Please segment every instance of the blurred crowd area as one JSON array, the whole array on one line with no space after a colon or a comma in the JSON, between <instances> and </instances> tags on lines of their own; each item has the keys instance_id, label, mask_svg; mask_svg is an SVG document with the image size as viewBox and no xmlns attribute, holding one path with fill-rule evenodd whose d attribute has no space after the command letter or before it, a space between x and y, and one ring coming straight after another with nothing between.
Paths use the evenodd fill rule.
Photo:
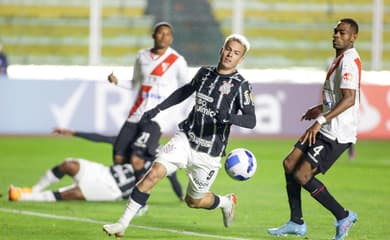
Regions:
<instances>
[{"instance_id":1,"label":"blurred crowd area","mask_svg":"<svg viewBox=\"0 0 390 240\"><path fill-rule=\"evenodd\" d=\"M151 28L154 23L160 21L170 21L175 29L175 38L173 47L185 56L190 66L214 64L224 37L232 33L233 20L238 10L235 0L77 0L0 0L0 43L8 57L9 64L89 65L90 27L90 3L95 2L101 3L101 56L97 65L132 66L137 50L152 46ZM243 64L245 68L258 68L312 67L326 69L327 61L335 54L331 44L333 28L339 18L351 17L357 20L360 26L359 38L356 44L366 69L370 68L372 57L373 0L289 0L285 1L263 0L241 0L242 32L250 40L252 47ZM377 1L383 3L383 27L382 70L390 70L390 42L383 41L390 38L390 3L386 1Z\"/></svg>"}]
</instances>

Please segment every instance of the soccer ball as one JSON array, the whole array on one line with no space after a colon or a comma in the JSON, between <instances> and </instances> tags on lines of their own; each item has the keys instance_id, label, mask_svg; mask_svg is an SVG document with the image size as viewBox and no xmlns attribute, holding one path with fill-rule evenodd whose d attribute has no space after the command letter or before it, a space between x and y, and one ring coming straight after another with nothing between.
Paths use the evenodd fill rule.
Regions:
<instances>
[{"instance_id":1,"label":"soccer ball","mask_svg":"<svg viewBox=\"0 0 390 240\"><path fill-rule=\"evenodd\" d=\"M255 173L257 168L257 162L255 157L253 153L246 149L242 148L238 148L233 150L227 155L227 157L225 161L225 170L230 177L236 180L242 181L250 179Z\"/></svg>"}]
</instances>

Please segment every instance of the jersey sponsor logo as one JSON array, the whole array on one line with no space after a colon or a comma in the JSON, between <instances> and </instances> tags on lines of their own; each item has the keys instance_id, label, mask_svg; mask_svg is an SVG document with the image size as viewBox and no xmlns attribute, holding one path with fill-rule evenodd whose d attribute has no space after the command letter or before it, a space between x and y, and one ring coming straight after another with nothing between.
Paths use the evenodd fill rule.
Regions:
<instances>
[{"instance_id":1,"label":"jersey sponsor logo","mask_svg":"<svg viewBox=\"0 0 390 240\"><path fill-rule=\"evenodd\" d=\"M161 63L157 65L151 73L151 75L160 76L162 76L178 58L178 57L176 54L172 53L166 57Z\"/></svg>"},{"instance_id":2,"label":"jersey sponsor logo","mask_svg":"<svg viewBox=\"0 0 390 240\"><path fill-rule=\"evenodd\" d=\"M198 97L208 102L212 103L214 100L213 98L202 93L198 93L197 96Z\"/></svg>"},{"instance_id":3,"label":"jersey sponsor logo","mask_svg":"<svg viewBox=\"0 0 390 240\"><path fill-rule=\"evenodd\" d=\"M138 96L136 101L134 105L131 109L128 117L132 116L138 109L142 104L144 101L144 100L152 88L152 86L144 85L142 85Z\"/></svg>"},{"instance_id":4,"label":"jersey sponsor logo","mask_svg":"<svg viewBox=\"0 0 390 240\"><path fill-rule=\"evenodd\" d=\"M350 72L345 72L343 75L343 80L347 81L351 81L352 79L352 73Z\"/></svg>"},{"instance_id":5,"label":"jersey sponsor logo","mask_svg":"<svg viewBox=\"0 0 390 240\"><path fill-rule=\"evenodd\" d=\"M198 94L196 99L196 103L195 110L196 111L208 116L213 117L216 115L216 112L208 107L208 103L210 100L214 100L212 98L210 99L204 100L206 99L200 96L202 95Z\"/></svg>"},{"instance_id":6,"label":"jersey sponsor logo","mask_svg":"<svg viewBox=\"0 0 390 240\"><path fill-rule=\"evenodd\" d=\"M252 99L251 92L250 94L249 90L245 90L247 91L244 91L244 100L243 104L246 105L248 105L252 103L253 102Z\"/></svg>"},{"instance_id":7,"label":"jersey sponsor logo","mask_svg":"<svg viewBox=\"0 0 390 240\"><path fill-rule=\"evenodd\" d=\"M220 86L219 91L222 94L226 94L226 95L230 93L231 89L234 85L233 83L230 83L226 81L223 81L223 84Z\"/></svg>"},{"instance_id":8,"label":"jersey sponsor logo","mask_svg":"<svg viewBox=\"0 0 390 240\"><path fill-rule=\"evenodd\" d=\"M198 137L191 131L189 131L188 134L189 141L195 143L197 145L199 145L203 147L207 147L208 148L212 146L212 142Z\"/></svg>"},{"instance_id":9,"label":"jersey sponsor logo","mask_svg":"<svg viewBox=\"0 0 390 240\"><path fill-rule=\"evenodd\" d=\"M203 181L199 179L196 177L194 177L193 180L195 183L199 188L200 189L201 189L205 188L209 186L209 182L205 181ZM208 178L207 180L209 180Z\"/></svg>"},{"instance_id":10,"label":"jersey sponsor logo","mask_svg":"<svg viewBox=\"0 0 390 240\"><path fill-rule=\"evenodd\" d=\"M142 92L142 98L144 99L148 98L160 100L163 98L161 95L147 92Z\"/></svg>"}]
</instances>

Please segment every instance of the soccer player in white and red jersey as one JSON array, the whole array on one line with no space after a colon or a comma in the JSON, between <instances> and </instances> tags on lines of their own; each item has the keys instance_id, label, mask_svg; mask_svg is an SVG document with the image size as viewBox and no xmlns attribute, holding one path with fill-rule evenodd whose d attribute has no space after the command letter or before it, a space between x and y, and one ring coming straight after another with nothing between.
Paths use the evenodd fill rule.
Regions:
<instances>
[{"instance_id":1,"label":"soccer player in white and red jersey","mask_svg":"<svg viewBox=\"0 0 390 240\"><path fill-rule=\"evenodd\" d=\"M133 75L131 82L131 88L137 90L137 96L130 110L127 121L123 125L116 139L113 149L113 158L114 164L120 164L124 162L130 162L134 169L137 181L142 178L146 171L144 167L145 161L153 161L156 155L156 150L159 145L159 141L161 134L161 118L156 118L154 121L141 125L139 121L145 111L149 110L162 102L172 91L188 82L188 69L186 61L180 54L170 47L173 42L173 28L169 22L160 22L154 25L152 35L155 45L151 48L140 50L137 55L134 66ZM118 84L118 80L114 74L109 74L108 79L111 83Z\"/></svg>"},{"instance_id":2,"label":"soccer player in white and red jersey","mask_svg":"<svg viewBox=\"0 0 390 240\"><path fill-rule=\"evenodd\" d=\"M150 121L158 114L190 97L195 94L195 101L193 107L186 119L179 124L179 130L171 140L162 148L161 152L144 178L139 181L131 194L125 210L117 223L103 225L103 229L107 234L121 237L138 210L147 202L154 186L165 176L179 169L186 169L188 180L187 189L185 200L189 207L213 210L218 209L222 210L224 226L229 227L234 221L234 211L237 199L235 194L218 195L210 191L212 185L215 180L221 165L221 157L224 156L229 137L230 129L233 124L244 128L254 128L256 124L255 107L252 98L252 89L250 83L237 71L237 67L244 59L245 54L249 49L249 43L243 35L234 34L227 37L219 53L219 63L215 66L201 67L191 81L175 91L161 103L154 108L144 113L141 121Z\"/></svg>"},{"instance_id":3,"label":"soccer player in white and red jersey","mask_svg":"<svg viewBox=\"0 0 390 240\"><path fill-rule=\"evenodd\" d=\"M343 240L347 235L349 230L357 220L357 214L350 210L346 210L328 191L324 184L315 176L320 173L325 174L343 152L356 142L359 116L360 84L362 67L358 52L354 47L354 43L357 38L359 27L355 20L348 18L344 18L339 21L334 29L333 38L333 47L336 53L333 63L329 67L323 87L322 94L322 103L311 108L302 116L302 120L316 120L299 139L294 148L283 161L286 180L286 187L290 210L290 219L284 226L267 230L269 234L278 236L289 235L306 235L307 228L303 218L301 202L301 187L310 193L312 197L333 214L337 221L335 240Z\"/></svg>"}]
</instances>

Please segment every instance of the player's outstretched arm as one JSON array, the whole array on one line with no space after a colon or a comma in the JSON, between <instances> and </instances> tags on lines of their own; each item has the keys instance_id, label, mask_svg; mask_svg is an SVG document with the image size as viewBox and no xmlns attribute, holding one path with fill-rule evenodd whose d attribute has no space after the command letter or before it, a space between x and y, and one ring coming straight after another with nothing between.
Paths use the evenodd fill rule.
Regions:
<instances>
[{"instance_id":1,"label":"player's outstretched arm","mask_svg":"<svg viewBox=\"0 0 390 240\"><path fill-rule=\"evenodd\" d=\"M82 138L90 141L104 143L114 144L115 140L116 140L116 136L109 136L96 133L82 132L75 132L74 136Z\"/></svg>"},{"instance_id":2,"label":"player's outstretched arm","mask_svg":"<svg viewBox=\"0 0 390 240\"><path fill-rule=\"evenodd\" d=\"M75 132L71 130L63 128L54 128L52 132L52 134L56 135L67 136L74 136L75 134Z\"/></svg>"},{"instance_id":3,"label":"player's outstretched arm","mask_svg":"<svg viewBox=\"0 0 390 240\"><path fill-rule=\"evenodd\" d=\"M145 122L149 121L155 117L159 112L179 103L180 103L189 97L195 90L195 89L191 84L187 84L175 90L171 95L170 95L162 102L155 107L148 111L144 113L140 121Z\"/></svg>"},{"instance_id":4,"label":"player's outstretched arm","mask_svg":"<svg viewBox=\"0 0 390 240\"><path fill-rule=\"evenodd\" d=\"M115 142L116 138L115 136L108 136L96 133L83 132L73 131L68 129L60 128L54 128L53 133L54 135L69 136L73 136L78 137L91 141L96 142L100 142L113 144Z\"/></svg>"}]
</instances>

